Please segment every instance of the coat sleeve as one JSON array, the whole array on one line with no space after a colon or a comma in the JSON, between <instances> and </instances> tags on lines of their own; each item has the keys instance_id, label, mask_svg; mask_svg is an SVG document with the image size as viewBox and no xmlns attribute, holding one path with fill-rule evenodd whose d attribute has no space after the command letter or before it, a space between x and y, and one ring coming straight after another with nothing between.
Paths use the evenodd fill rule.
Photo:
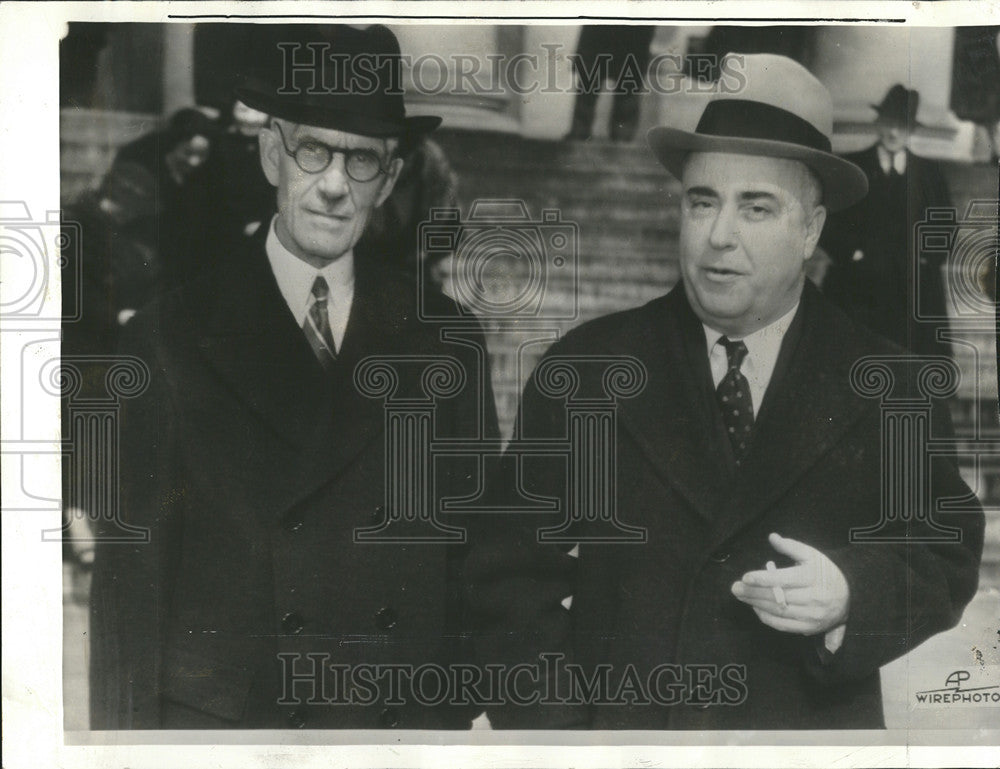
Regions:
<instances>
[{"instance_id":1,"label":"coat sleeve","mask_svg":"<svg viewBox=\"0 0 1000 769\"><path fill-rule=\"evenodd\" d=\"M820 636L806 654L806 672L820 683L836 684L872 676L879 668L915 648L930 637L957 625L965 608L976 593L984 533L984 516L981 505L962 479L952 458L941 456L932 462L930 499L962 498L961 509L933 516L941 525L958 529L959 541L944 541L915 516L909 521L896 520L890 533L904 541L897 544L855 542L827 553L844 575L849 585L850 601L844 644L834 655L826 652ZM952 437L947 403L937 403L933 411L934 437Z\"/></svg>"},{"instance_id":2,"label":"coat sleeve","mask_svg":"<svg viewBox=\"0 0 1000 769\"><path fill-rule=\"evenodd\" d=\"M122 530L112 521L103 521L97 536L90 614L91 656L90 663L91 729L126 729L160 727L160 697L164 618L169 602L169 576L179 534L177 509L182 491L176 483L173 463L175 416L151 327L139 316L126 329L121 352L138 357L149 368L150 384L145 393L124 402L120 416L120 520L147 533L147 541L112 541Z\"/></svg>"},{"instance_id":3,"label":"coat sleeve","mask_svg":"<svg viewBox=\"0 0 1000 769\"><path fill-rule=\"evenodd\" d=\"M586 725L587 713L584 707L544 702L547 694L568 689L548 674L564 675L564 667L542 664L541 654L561 654L566 662L572 661L570 612L562 602L572 594L576 560L567 554L568 547L538 542L538 529L562 522L561 514L518 512L518 508L545 497L561 499L565 504L565 482L551 457L520 458L509 446L496 473L492 476L490 496L498 511L490 517L490 530L478 538L469 560L471 601L477 616L476 652L480 665L499 665L507 673L522 665L527 673L516 676L516 686L508 688L504 702L487 710L493 728L555 729ZM561 437L566 414L560 403L541 397L532 376L525 389L511 445L547 437Z\"/></svg>"}]
</instances>

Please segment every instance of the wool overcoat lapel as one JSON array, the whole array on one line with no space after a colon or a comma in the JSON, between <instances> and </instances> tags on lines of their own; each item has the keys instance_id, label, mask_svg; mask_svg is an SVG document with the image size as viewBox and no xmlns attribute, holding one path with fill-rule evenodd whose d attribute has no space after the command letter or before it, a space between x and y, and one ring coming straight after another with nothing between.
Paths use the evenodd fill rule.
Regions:
<instances>
[{"instance_id":1,"label":"wool overcoat lapel","mask_svg":"<svg viewBox=\"0 0 1000 769\"><path fill-rule=\"evenodd\" d=\"M717 535L721 540L763 513L832 447L861 413L848 378L855 356L839 344L829 331L814 287L807 281L797 322L802 324L782 351L754 432L753 443L739 471L733 474L731 458L719 430L703 331L680 286L645 309L646 316L630 353L644 362L648 375L647 385L638 396L621 402L622 425L664 479L703 516L717 524Z\"/></svg>"},{"instance_id":2,"label":"wool overcoat lapel","mask_svg":"<svg viewBox=\"0 0 1000 769\"><path fill-rule=\"evenodd\" d=\"M634 347L630 353L645 364L648 376L646 387L635 397L621 402L620 409L623 427L642 449L646 457L668 483L708 520L715 520L725 499L724 492L731 470L731 461L724 446L717 439L717 424L703 330L700 323L689 307L682 285L678 285L670 294L647 305L642 314L641 325L634 337Z\"/></svg>"},{"instance_id":3,"label":"wool overcoat lapel","mask_svg":"<svg viewBox=\"0 0 1000 769\"><path fill-rule=\"evenodd\" d=\"M252 417L266 424L297 458L292 472L276 467L288 480L270 503L278 514L335 477L382 431L384 410L380 401L364 396L354 385L354 366L364 357L386 351L394 336L399 333L397 316L404 311L381 294L377 271L358 263L354 298L343 345L334 368L328 372L322 369L280 292L264 250L263 238L255 238L244 260L232 268L225 281L219 281L198 343L209 366L217 372Z\"/></svg>"}]
</instances>

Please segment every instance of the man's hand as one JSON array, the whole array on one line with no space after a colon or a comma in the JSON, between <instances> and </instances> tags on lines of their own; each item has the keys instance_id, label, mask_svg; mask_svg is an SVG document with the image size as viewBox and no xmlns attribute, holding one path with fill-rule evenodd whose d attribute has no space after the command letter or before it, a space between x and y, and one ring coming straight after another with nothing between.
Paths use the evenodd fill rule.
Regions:
<instances>
[{"instance_id":1,"label":"man's hand","mask_svg":"<svg viewBox=\"0 0 1000 769\"><path fill-rule=\"evenodd\" d=\"M825 633L843 624L847 618L849 606L849 590L845 577L837 566L822 552L801 542L771 533L768 539L774 549L794 560L797 564L789 568L753 571L744 574L741 580L733 584L732 592L741 601L751 606L763 623L779 631L809 635Z\"/></svg>"}]
</instances>

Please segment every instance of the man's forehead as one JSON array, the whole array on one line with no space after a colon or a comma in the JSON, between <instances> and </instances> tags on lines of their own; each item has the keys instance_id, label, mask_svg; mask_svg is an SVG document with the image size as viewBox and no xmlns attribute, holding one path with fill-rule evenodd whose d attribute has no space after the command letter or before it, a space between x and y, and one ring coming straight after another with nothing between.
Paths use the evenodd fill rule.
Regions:
<instances>
[{"instance_id":1,"label":"man's forehead","mask_svg":"<svg viewBox=\"0 0 1000 769\"><path fill-rule=\"evenodd\" d=\"M684 168L683 183L685 189L695 186L714 186L719 185L740 190L785 189L800 183L807 170L803 163L794 159L734 153L720 153L694 152L689 155Z\"/></svg>"},{"instance_id":2,"label":"man's forehead","mask_svg":"<svg viewBox=\"0 0 1000 769\"><path fill-rule=\"evenodd\" d=\"M380 149L385 146L385 139L360 135L335 129L326 128L304 124L297 124L281 121L284 127L288 127L290 135L298 139L312 139L333 146L360 147L371 147Z\"/></svg>"}]
</instances>

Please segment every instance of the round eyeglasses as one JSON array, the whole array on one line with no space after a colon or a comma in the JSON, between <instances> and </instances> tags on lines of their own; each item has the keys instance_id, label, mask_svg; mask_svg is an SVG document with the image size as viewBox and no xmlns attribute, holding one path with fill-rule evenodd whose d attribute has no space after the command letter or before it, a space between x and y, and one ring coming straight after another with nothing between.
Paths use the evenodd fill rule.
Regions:
<instances>
[{"instance_id":1,"label":"round eyeglasses","mask_svg":"<svg viewBox=\"0 0 1000 769\"><path fill-rule=\"evenodd\" d=\"M358 182L369 182L386 172L378 153L370 149L336 148L313 140L307 140L298 145L293 151L289 149L279 124L274 121L273 126L277 129L285 152L294 159L298 167L303 171L310 174L317 174L327 169L332 161L334 154L343 154L345 171L350 178Z\"/></svg>"}]
</instances>

